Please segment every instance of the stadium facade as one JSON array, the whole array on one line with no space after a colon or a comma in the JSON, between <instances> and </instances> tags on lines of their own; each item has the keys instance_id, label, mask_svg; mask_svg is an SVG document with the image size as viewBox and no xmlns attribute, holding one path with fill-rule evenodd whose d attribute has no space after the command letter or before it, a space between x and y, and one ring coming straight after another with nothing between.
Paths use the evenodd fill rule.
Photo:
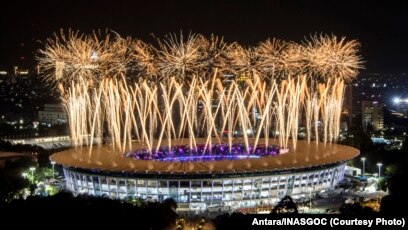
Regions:
<instances>
[{"instance_id":1,"label":"stadium facade","mask_svg":"<svg viewBox=\"0 0 408 230\"><path fill-rule=\"evenodd\" d=\"M162 162L151 160L136 160L127 158L120 154L112 154L110 146L102 146L92 150L92 155L85 149L74 149L52 155L51 159L62 165L68 189L77 194L88 194L96 196L105 196L116 199L127 199L140 198L148 200L162 201L168 198L174 198L178 203L178 210L202 212L210 209L226 210L275 204L278 200L286 195L296 198L307 197L323 190L331 190L343 179L346 162L359 154L358 150L350 147L336 144L317 145L299 141L298 150L279 155L252 159L228 160L199 162Z\"/></svg>"}]
</instances>

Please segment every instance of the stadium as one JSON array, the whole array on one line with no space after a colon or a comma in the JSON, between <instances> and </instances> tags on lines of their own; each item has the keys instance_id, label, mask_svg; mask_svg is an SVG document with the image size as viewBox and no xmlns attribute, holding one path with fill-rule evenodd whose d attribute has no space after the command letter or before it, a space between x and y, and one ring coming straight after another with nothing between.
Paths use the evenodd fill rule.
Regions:
<instances>
[{"instance_id":1,"label":"stadium","mask_svg":"<svg viewBox=\"0 0 408 230\"><path fill-rule=\"evenodd\" d=\"M137 39L124 38L113 32L103 34L99 31L89 35L71 31L66 34L62 32L47 40L38 58L45 80L59 92L68 115L71 145L75 148L52 155L50 159L63 166L67 187L73 192L122 199L138 198L160 201L171 197L179 203L179 210L203 211L218 207L225 210L274 204L280 198L286 195L301 197L332 188L343 178L346 161L358 155L357 149L336 144L339 136L343 102L346 83L354 79L362 65L361 57L357 53L359 43L355 40L347 41L332 35L314 35L300 43L275 39L268 39L250 47L242 46L236 42L228 43L221 37L214 35L208 38L200 34L191 34L187 36L172 34L156 39L156 44L149 44Z\"/></svg>"},{"instance_id":2,"label":"stadium","mask_svg":"<svg viewBox=\"0 0 408 230\"><path fill-rule=\"evenodd\" d=\"M93 149L90 156L87 148L69 150L55 154L50 159L62 165L68 189L77 194L88 194L98 196L106 196L116 199L126 199L139 198L160 201L170 197L178 201L178 210L202 212L212 208L225 210L276 204L279 199L286 195L294 197L308 196L323 190L330 190L343 178L346 161L355 157L359 154L358 150L350 147L336 144L310 144L305 141L299 141L297 150L282 154L257 158L211 161L193 161L187 162L143 160L129 159L122 154L114 153L110 146L104 146Z\"/></svg>"}]
</instances>

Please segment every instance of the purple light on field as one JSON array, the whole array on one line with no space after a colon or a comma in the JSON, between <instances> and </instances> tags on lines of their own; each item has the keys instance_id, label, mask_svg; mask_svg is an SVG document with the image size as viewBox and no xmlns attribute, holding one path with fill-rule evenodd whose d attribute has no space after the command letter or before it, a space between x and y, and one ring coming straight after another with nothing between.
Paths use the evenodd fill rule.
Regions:
<instances>
[{"instance_id":1,"label":"purple light on field","mask_svg":"<svg viewBox=\"0 0 408 230\"><path fill-rule=\"evenodd\" d=\"M126 157L143 160L170 161L180 162L195 161L206 161L229 160L243 159L258 158L266 156L271 156L288 152L290 149L282 149L277 146L266 146L260 145L255 148L254 146L248 146L248 152L244 145L240 144L231 146L231 152L228 145L222 144L216 144L211 146L199 145L195 148L191 149L186 146L173 146L169 149L166 147L162 147L158 150L154 149L150 152L146 149L141 149L132 151L125 154Z\"/></svg>"}]
</instances>

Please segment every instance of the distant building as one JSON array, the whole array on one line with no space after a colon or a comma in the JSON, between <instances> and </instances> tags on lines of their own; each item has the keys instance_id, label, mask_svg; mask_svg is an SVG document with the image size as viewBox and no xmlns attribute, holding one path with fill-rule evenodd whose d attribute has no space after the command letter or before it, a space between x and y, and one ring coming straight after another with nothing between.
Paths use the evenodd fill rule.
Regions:
<instances>
[{"instance_id":1,"label":"distant building","mask_svg":"<svg viewBox=\"0 0 408 230\"><path fill-rule=\"evenodd\" d=\"M55 124L63 124L67 123L67 115L63 106L64 105L58 104L44 104L44 109L39 111L38 114L39 122L42 123L54 125Z\"/></svg>"},{"instance_id":2,"label":"distant building","mask_svg":"<svg viewBox=\"0 0 408 230\"><path fill-rule=\"evenodd\" d=\"M353 126L353 120L356 116L356 113L361 110L359 108L357 109L353 108L354 99L353 96L353 85L349 84L350 85L346 85L344 97L342 112L342 115L346 117L344 118L347 118L347 121L344 125L344 123L346 120L342 120L342 123L340 128L343 130Z\"/></svg>"},{"instance_id":3,"label":"distant building","mask_svg":"<svg viewBox=\"0 0 408 230\"><path fill-rule=\"evenodd\" d=\"M361 171L363 171L359 168L346 165L345 170L345 175L353 176L357 176L361 175Z\"/></svg>"},{"instance_id":4,"label":"distant building","mask_svg":"<svg viewBox=\"0 0 408 230\"><path fill-rule=\"evenodd\" d=\"M382 130L384 127L384 115L383 111L384 107L384 104L377 101L362 101L362 119L363 131L366 133L372 131Z\"/></svg>"}]
</instances>

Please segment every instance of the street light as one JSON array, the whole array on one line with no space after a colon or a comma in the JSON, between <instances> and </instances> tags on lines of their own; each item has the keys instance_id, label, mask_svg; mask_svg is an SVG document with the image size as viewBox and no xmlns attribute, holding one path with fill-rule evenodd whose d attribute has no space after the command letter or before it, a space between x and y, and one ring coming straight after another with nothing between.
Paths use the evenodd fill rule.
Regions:
<instances>
[{"instance_id":1,"label":"street light","mask_svg":"<svg viewBox=\"0 0 408 230\"><path fill-rule=\"evenodd\" d=\"M54 166L56 162L55 161L51 161L52 167L52 174L53 180L55 177L55 175Z\"/></svg>"},{"instance_id":2,"label":"street light","mask_svg":"<svg viewBox=\"0 0 408 230\"><path fill-rule=\"evenodd\" d=\"M381 163L377 163L377 165L379 169L378 173L378 177L380 180L381 176L381 169L382 163L380 162Z\"/></svg>"},{"instance_id":3,"label":"street light","mask_svg":"<svg viewBox=\"0 0 408 230\"><path fill-rule=\"evenodd\" d=\"M30 167L29 169L31 172L31 178L33 184L34 182L34 175L35 167Z\"/></svg>"},{"instance_id":4,"label":"street light","mask_svg":"<svg viewBox=\"0 0 408 230\"><path fill-rule=\"evenodd\" d=\"M362 157L361 160L363 164L362 173L363 177L365 174L365 164L366 158L364 157Z\"/></svg>"},{"instance_id":5,"label":"street light","mask_svg":"<svg viewBox=\"0 0 408 230\"><path fill-rule=\"evenodd\" d=\"M23 174L22 172L22 177L26 179L28 175L28 174L24 172Z\"/></svg>"}]
</instances>

